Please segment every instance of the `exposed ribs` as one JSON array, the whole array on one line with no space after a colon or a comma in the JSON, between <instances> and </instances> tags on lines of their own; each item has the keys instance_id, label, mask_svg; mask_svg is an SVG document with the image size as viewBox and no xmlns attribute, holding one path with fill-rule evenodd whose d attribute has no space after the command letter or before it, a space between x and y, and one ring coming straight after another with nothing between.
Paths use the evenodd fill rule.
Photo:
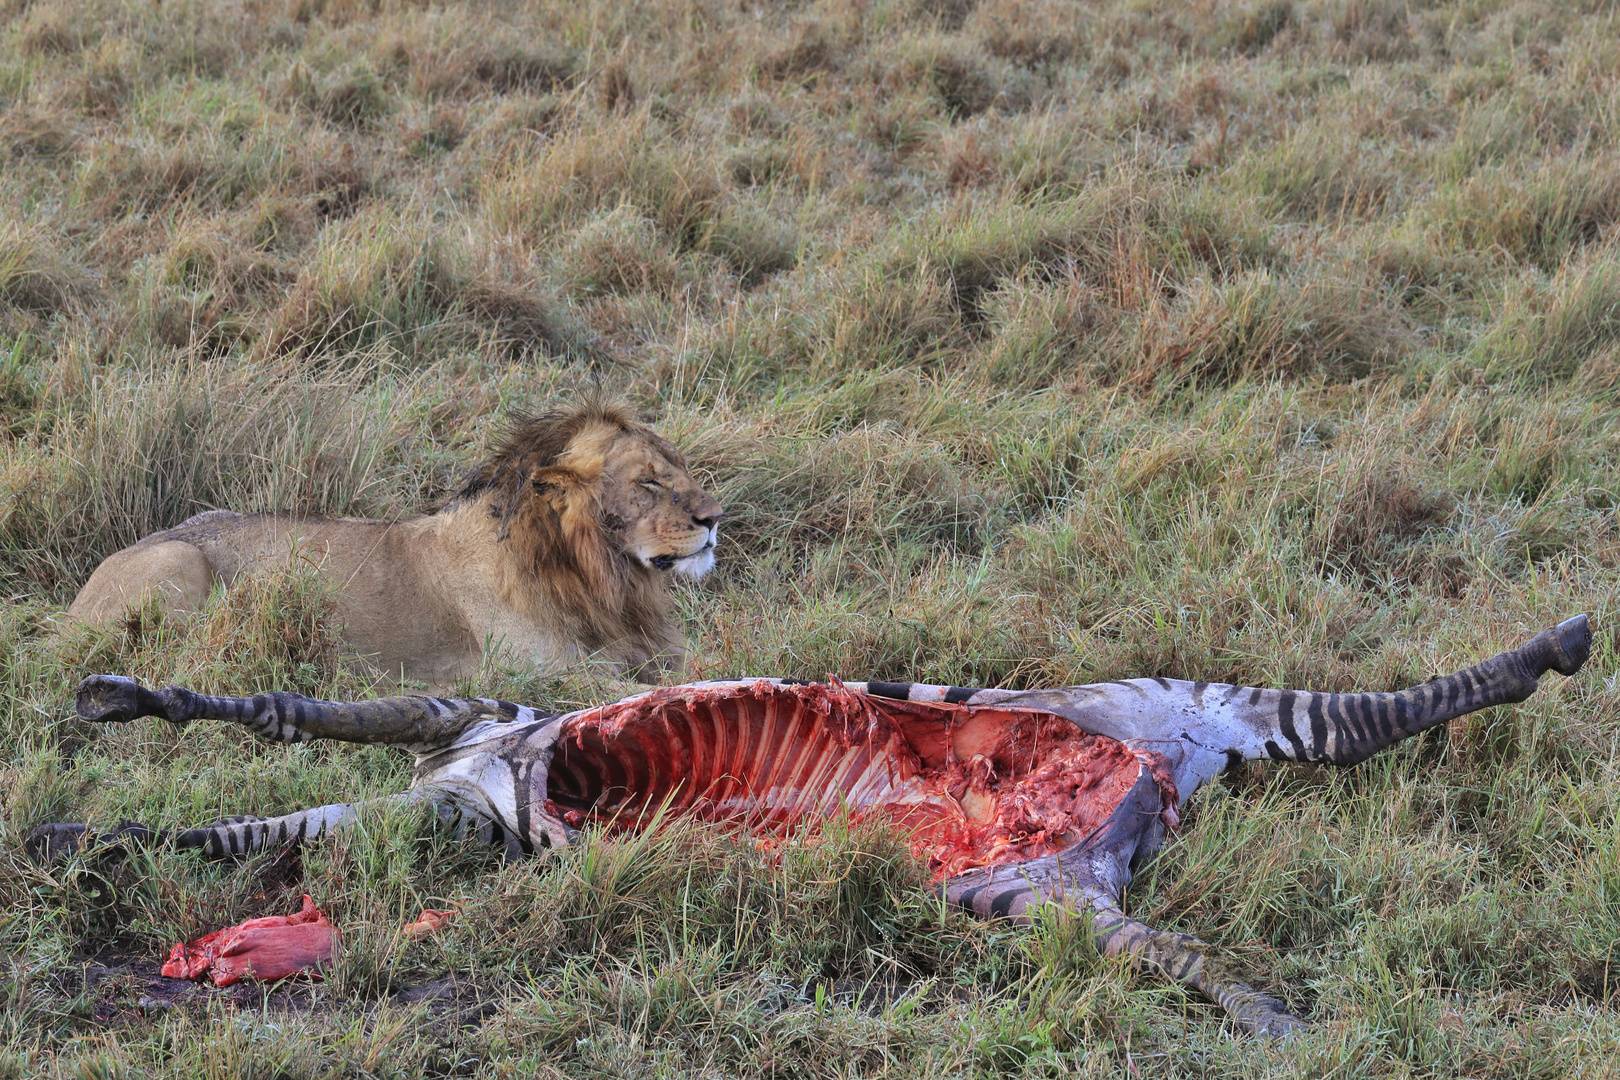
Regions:
<instances>
[{"instance_id":1,"label":"exposed ribs","mask_svg":"<svg viewBox=\"0 0 1620 1080\"><path fill-rule=\"evenodd\" d=\"M763 680L744 686L670 688L579 714L566 722L550 767L547 795L558 813L575 826L590 820L630 826L661 808L785 833L808 827L846 808L855 817L881 813L907 832L937 877L1044 856L1074 844L1105 821L1146 767L1159 783L1167 808L1177 801L1167 773L1156 756L1086 732L1062 717L1038 710L909 702L865 695L838 684L784 685Z\"/></svg>"}]
</instances>

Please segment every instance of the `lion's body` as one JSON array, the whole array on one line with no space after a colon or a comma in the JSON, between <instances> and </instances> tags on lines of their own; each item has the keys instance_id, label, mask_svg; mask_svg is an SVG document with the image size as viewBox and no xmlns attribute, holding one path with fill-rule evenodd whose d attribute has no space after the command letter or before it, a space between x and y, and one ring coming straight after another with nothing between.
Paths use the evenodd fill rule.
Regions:
<instances>
[{"instance_id":1,"label":"lion's body","mask_svg":"<svg viewBox=\"0 0 1620 1080\"><path fill-rule=\"evenodd\" d=\"M641 676L681 667L685 649L666 595L671 572L698 577L711 566L719 504L694 483L674 446L612 409L588 408L519 425L494 458L477 469L457 497L438 513L395 521L210 511L113 554L100 565L69 608L70 619L107 622L154 594L172 614L196 611L216 584L229 588L241 574L302 560L315 567L332 586L337 620L346 641L386 678L425 682L438 691L477 671L487 653L553 671L588 658L610 663L615 671Z\"/></svg>"},{"instance_id":2,"label":"lion's body","mask_svg":"<svg viewBox=\"0 0 1620 1080\"><path fill-rule=\"evenodd\" d=\"M582 658L583 649L542 613L522 614L522 592L498 587L516 574L502 574L493 534L496 523L480 519L475 508L460 507L443 513L393 522L348 518L305 518L276 514L241 515L216 510L146 538L102 562L70 609L69 615L89 622L113 618L156 586L164 591L169 612L184 613L200 609L215 583L229 589L243 573L284 564L295 558L316 567L332 585L336 620L347 643L383 673L442 687L477 669L486 642L539 665L560 666ZM647 654L606 657L622 664L646 662ZM678 639L660 642L667 651L679 648Z\"/></svg>"}]
</instances>

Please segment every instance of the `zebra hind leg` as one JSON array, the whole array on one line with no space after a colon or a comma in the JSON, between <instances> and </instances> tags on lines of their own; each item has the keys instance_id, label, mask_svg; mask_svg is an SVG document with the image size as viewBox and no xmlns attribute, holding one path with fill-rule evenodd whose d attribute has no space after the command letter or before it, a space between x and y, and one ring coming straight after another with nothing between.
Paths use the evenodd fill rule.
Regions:
<instances>
[{"instance_id":1,"label":"zebra hind leg","mask_svg":"<svg viewBox=\"0 0 1620 1080\"><path fill-rule=\"evenodd\" d=\"M1282 1003L1244 983L1236 967L1220 957L1215 947L1190 936L1157 930L1116 910L1100 912L1093 916L1093 928L1098 949L1106 956L1123 957L1136 968L1149 970L1196 989L1222 1007L1239 1027L1250 1032L1282 1039L1309 1026L1290 1013Z\"/></svg>"},{"instance_id":2,"label":"zebra hind leg","mask_svg":"<svg viewBox=\"0 0 1620 1080\"><path fill-rule=\"evenodd\" d=\"M1120 904L1135 858L1150 854L1162 825L1158 812L1162 797L1154 779L1144 770L1135 786L1106 822L1082 842L1063 852L987 870L971 870L946 881L945 899L981 917L1006 917L1022 923L1031 923L1034 909L1053 904L1088 920L1093 944L1101 955L1123 959L1138 971L1146 971L1197 990L1221 1006L1242 1029L1271 1037L1285 1037L1308 1026L1277 1000L1253 988L1244 979L1238 966L1227 961L1213 945L1186 935L1159 930L1125 915Z\"/></svg>"},{"instance_id":3,"label":"zebra hind leg","mask_svg":"<svg viewBox=\"0 0 1620 1080\"><path fill-rule=\"evenodd\" d=\"M1072 850L1062 858L1051 856L985 871L971 871L950 880L945 887L946 899L981 917L1004 916L1028 925L1039 907L1051 904L1089 920L1092 942L1101 955L1122 959L1137 971L1150 973L1196 990L1222 1007L1241 1029L1278 1039L1308 1027L1282 1003L1247 984L1238 966L1225 959L1217 948L1192 936L1159 930L1125 915L1119 907L1121 884L1129 878L1124 871L1131 852L1091 852Z\"/></svg>"},{"instance_id":4,"label":"zebra hind leg","mask_svg":"<svg viewBox=\"0 0 1620 1080\"><path fill-rule=\"evenodd\" d=\"M1578 672L1589 658L1591 643L1591 632L1587 615L1579 615L1543 630L1516 651L1524 656L1537 675L1551 669L1565 676L1571 676Z\"/></svg>"}]
</instances>

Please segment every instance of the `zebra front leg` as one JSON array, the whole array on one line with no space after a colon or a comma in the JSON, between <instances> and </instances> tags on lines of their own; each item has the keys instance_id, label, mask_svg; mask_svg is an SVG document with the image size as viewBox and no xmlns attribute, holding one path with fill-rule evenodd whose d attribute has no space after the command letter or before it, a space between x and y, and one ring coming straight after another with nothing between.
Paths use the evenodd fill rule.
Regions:
<instances>
[{"instance_id":1,"label":"zebra front leg","mask_svg":"<svg viewBox=\"0 0 1620 1080\"><path fill-rule=\"evenodd\" d=\"M272 847L314 839L352 825L362 814L417 803L436 794L426 789L349 804L329 804L274 817L244 815L222 818L201 827L174 831L161 831L127 822L111 832L98 834L78 823L51 823L34 828L25 841L25 851L37 862L51 862L91 846L130 847L147 848L165 846L183 850L199 850L214 858L252 855Z\"/></svg>"},{"instance_id":2,"label":"zebra front leg","mask_svg":"<svg viewBox=\"0 0 1620 1080\"><path fill-rule=\"evenodd\" d=\"M482 721L510 722L534 710L499 701L444 699L423 695L400 696L360 702L327 702L283 691L239 697L203 695L175 685L153 692L138 685L134 680L114 675L92 675L81 682L76 694L76 712L87 721L124 723L145 716L156 716L181 725L200 718L240 723L265 739L295 744L322 738L361 743L397 744L419 754L448 745L475 723Z\"/></svg>"},{"instance_id":3,"label":"zebra front leg","mask_svg":"<svg viewBox=\"0 0 1620 1080\"><path fill-rule=\"evenodd\" d=\"M181 850L199 850L211 858L252 855L286 844L300 844L351 827L364 815L417 803L432 792L412 791L351 804L329 804L274 817L239 815L219 819L201 827L177 831L163 838L168 845Z\"/></svg>"}]
</instances>

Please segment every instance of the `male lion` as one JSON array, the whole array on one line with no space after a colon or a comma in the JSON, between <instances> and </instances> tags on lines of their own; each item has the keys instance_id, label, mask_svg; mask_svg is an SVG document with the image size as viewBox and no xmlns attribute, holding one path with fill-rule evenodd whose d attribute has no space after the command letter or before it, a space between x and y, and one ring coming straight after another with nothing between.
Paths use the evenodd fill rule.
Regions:
<instances>
[{"instance_id":1,"label":"male lion","mask_svg":"<svg viewBox=\"0 0 1620 1080\"><path fill-rule=\"evenodd\" d=\"M693 480L677 448L618 406L590 400L576 407L516 421L490 459L475 469L452 499L435 514L395 521L209 511L113 554L99 566L68 609L70 619L109 621L150 594L159 594L170 612L190 612L201 606L216 581L228 587L244 571L285 561L296 551L336 584L336 609L345 639L387 676L425 682L437 692L477 671L485 648L552 670L589 656L610 661L618 670L649 681L684 664L684 641L671 615L667 581L673 572L696 580L712 568L721 506Z\"/></svg>"}]
</instances>

